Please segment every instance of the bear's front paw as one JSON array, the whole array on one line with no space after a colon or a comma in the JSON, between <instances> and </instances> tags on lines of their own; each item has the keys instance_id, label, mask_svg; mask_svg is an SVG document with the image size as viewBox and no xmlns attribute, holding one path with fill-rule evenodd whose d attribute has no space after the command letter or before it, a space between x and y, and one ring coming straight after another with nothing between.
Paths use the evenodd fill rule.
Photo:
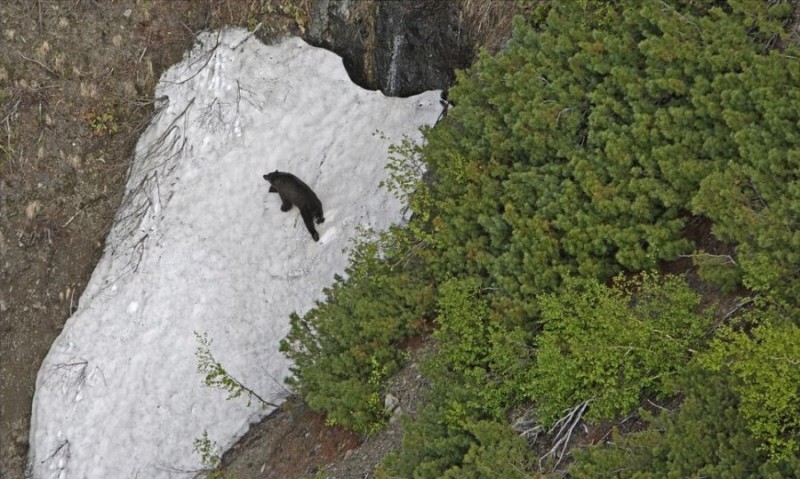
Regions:
<instances>
[{"instance_id":1,"label":"bear's front paw","mask_svg":"<svg viewBox=\"0 0 800 479\"><path fill-rule=\"evenodd\" d=\"M316 218L316 222L317 224L321 224L325 222L325 218L320 216Z\"/></svg>"},{"instance_id":2,"label":"bear's front paw","mask_svg":"<svg viewBox=\"0 0 800 479\"><path fill-rule=\"evenodd\" d=\"M286 212L292 209L292 204L282 204L281 208L280 208L282 212Z\"/></svg>"},{"instance_id":3,"label":"bear's front paw","mask_svg":"<svg viewBox=\"0 0 800 479\"><path fill-rule=\"evenodd\" d=\"M313 232L312 235L313 240L316 242L320 241L319 240L319 234L317 232Z\"/></svg>"}]
</instances>

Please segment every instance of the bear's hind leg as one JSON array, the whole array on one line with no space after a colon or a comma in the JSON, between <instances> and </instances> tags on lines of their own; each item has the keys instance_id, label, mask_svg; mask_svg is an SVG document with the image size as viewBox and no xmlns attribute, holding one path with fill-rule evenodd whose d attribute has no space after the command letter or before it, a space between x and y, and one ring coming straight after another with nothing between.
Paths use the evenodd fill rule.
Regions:
<instances>
[{"instance_id":1,"label":"bear's hind leg","mask_svg":"<svg viewBox=\"0 0 800 479\"><path fill-rule=\"evenodd\" d=\"M313 216L311 213L301 209L301 215L307 229L311 235L314 241L319 241L319 235L315 229L314 225Z\"/></svg>"}]
</instances>

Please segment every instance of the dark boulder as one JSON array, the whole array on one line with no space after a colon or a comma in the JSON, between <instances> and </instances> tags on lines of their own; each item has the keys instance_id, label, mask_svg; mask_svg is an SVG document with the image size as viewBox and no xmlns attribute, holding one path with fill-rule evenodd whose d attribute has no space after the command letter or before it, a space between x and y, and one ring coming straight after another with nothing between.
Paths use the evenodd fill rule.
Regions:
<instances>
[{"instance_id":1,"label":"dark boulder","mask_svg":"<svg viewBox=\"0 0 800 479\"><path fill-rule=\"evenodd\" d=\"M361 1L351 0L313 0L306 39L312 44L331 50L343 57L344 65L353 81L364 88L378 89L390 96L408 96L432 89L446 89L454 82L455 70L468 67L474 60L479 38L471 28L462 9L465 2L446 0Z\"/></svg>"}]
</instances>

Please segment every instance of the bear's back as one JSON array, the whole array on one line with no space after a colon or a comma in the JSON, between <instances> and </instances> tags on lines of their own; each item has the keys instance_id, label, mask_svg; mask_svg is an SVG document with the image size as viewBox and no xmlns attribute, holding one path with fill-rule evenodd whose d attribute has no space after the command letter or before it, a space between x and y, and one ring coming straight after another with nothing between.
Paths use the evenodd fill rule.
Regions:
<instances>
[{"instance_id":1,"label":"bear's back","mask_svg":"<svg viewBox=\"0 0 800 479\"><path fill-rule=\"evenodd\" d=\"M271 174L270 182L279 192L295 205L301 208L307 206L316 211L322 211L321 202L312 189L304 182L296 176L290 173L284 172L275 172Z\"/></svg>"}]
</instances>

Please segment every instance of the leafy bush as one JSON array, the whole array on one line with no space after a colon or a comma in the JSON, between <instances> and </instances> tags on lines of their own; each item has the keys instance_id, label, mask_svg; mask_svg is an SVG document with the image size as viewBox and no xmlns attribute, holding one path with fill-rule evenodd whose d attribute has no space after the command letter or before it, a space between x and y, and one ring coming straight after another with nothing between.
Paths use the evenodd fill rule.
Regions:
<instances>
[{"instance_id":1,"label":"leafy bush","mask_svg":"<svg viewBox=\"0 0 800 479\"><path fill-rule=\"evenodd\" d=\"M760 442L747 430L739 410L737 396L730 388L729 377L691 366L675 386L687 395L677 412L661 411L657 416L641 411L649 426L646 430L622 436L616 432L609 445L592 447L575 451L576 462L570 470L570 476L576 479L613 478L680 478L693 477L775 479L800 476L800 460L795 456L772 462L760 448Z\"/></svg>"},{"instance_id":2,"label":"leafy bush","mask_svg":"<svg viewBox=\"0 0 800 479\"><path fill-rule=\"evenodd\" d=\"M458 382L447 383L435 382L426 401L419 409L415 418L404 422L402 447L399 451L388 456L384 465L391 477L414 477L418 479L429 479L440 478L446 471L463 464L465 455L475 443L475 439L469 432L467 424L476 420L483 415L471 408L469 411L461 407L461 403L473 403L474 397Z\"/></svg>"},{"instance_id":3,"label":"leafy bush","mask_svg":"<svg viewBox=\"0 0 800 479\"><path fill-rule=\"evenodd\" d=\"M507 409L525 400L529 360L526 346L518 330L510 330L489 319L486 299L480 296L477 280L449 280L442 285L439 292L439 314L436 320L439 328L433 333L439 349L423 363L423 369L431 384L430 396L415 421L406 423L402 450L387 463L391 472L406 477L429 478L452 477L492 477L487 471L494 471L495 477L524 477L525 468L516 469L530 462L524 440L515 435L503 418Z\"/></svg>"},{"instance_id":4,"label":"leafy bush","mask_svg":"<svg viewBox=\"0 0 800 479\"><path fill-rule=\"evenodd\" d=\"M449 280L439 288L439 312L436 322L438 327L433 334L439 347L437 353L429 359L424 369L433 380L449 386L455 382L461 385L469 399L459 403L458 407L496 418L501 417L509 406L516 404L525 399L529 373L529 366L532 351L526 345L524 336L519 329L509 329L497 322L490 319L486 299L479 296L477 280Z\"/></svg>"},{"instance_id":5,"label":"leafy bush","mask_svg":"<svg viewBox=\"0 0 800 479\"><path fill-rule=\"evenodd\" d=\"M739 400L742 419L754 436L764 442L764 447L772 458L791 458L800 456L800 327L786 318L775 306L762 310L756 310L745 316L745 323L751 331L724 327L720 329L710 351L702 359L702 363L711 370L728 374L731 378L731 388Z\"/></svg>"},{"instance_id":6,"label":"leafy bush","mask_svg":"<svg viewBox=\"0 0 800 479\"><path fill-rule=\"evenodd\" d=\"M447 403L435 400L424 405L418 417L412 422L406 422L401 450L388 456L382 466L390 477L413 477L418 479L461 478L529 478L535 462L525 440L514 432L504 420L476 419L472 418L459 422L443 420ZM457 395L449 395L450 399L457 400ZM453 388L460 389L456 383Z\"/></svg>"},{"instance_id":7,"label":"leafy bush","mask_svg":"<svg viewBox=\"0 0 800 479\"><path fill-rule=\"evenodd\" d=\"M531 477L530 473L532 462L526 441L518 435L506 424L489 421L481 421L468 424L465 428L474 439L464 457L461 465L450 468L441 477L445 479L482 479L486 478L527 479Z\"/></svg>"},{"instance_id":8,"label":"leafy bush","mask_svg":"<svg viewBox=\"0 0 800 479\"><path fill-rule=\"evenodd\" d=\"M710 316L698 312L700 298L681 280L675 277L659 278L645 274L641 279L625 280L619 277L616 287L607 287L593 281L580 286L569 280L565 290L558 295L544 295L540 299L544 329L537 339L538 345L533 386L538 415L545 424L551 424L567 410L585 401L590 400L589 419L610 419L633 410L647 394L663 395L670 392L669 378L684 369L694 353L704 342L711 320Z\"/></svg>"}]
</instances>

